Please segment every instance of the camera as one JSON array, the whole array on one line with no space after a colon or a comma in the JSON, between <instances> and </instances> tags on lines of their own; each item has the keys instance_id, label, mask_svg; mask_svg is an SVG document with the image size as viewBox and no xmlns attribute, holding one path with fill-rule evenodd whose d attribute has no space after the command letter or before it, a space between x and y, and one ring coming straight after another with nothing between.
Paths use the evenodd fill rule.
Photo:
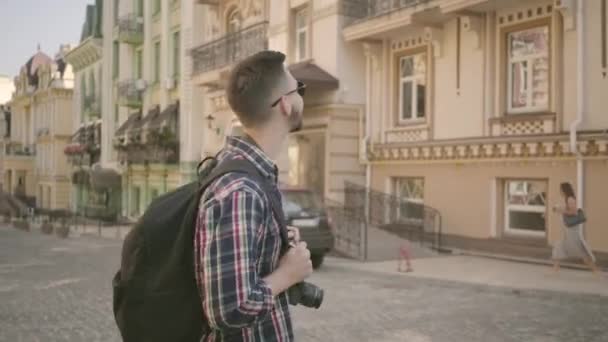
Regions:
<instances>
[{"instance_id":1,"label":"camera","mask_svg":"<svg viewBox=\"0 0 608 342\"><path fill-rule=\"evenodd\" d=\"M300 304L304 306L317 309L321 306L323 299L324 294L323 289L313 284L305 282L301 282L288 289L289 304L294 305L294 306Z\"/></svg>"}]
</instances>

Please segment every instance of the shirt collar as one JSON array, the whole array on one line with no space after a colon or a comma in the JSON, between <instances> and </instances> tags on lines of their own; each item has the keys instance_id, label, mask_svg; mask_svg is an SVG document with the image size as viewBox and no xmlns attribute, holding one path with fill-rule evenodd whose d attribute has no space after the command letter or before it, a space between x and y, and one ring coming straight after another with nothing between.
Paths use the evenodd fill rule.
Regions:
<instances>
[{"instance_id":1,"label":"shirt collar","mask_svg":"<svg viewBox=\"0 0 608 342\"><path fill-rule=\"evenodd\" d=\"M236 154L250 161L261 171L264 176L272 179L276 184L278 177L278 169L276 165L264 152L251 137L245 135L241 137L233 136L227 137L226 146L226 151Z\"/></svg>"}]
</instances>

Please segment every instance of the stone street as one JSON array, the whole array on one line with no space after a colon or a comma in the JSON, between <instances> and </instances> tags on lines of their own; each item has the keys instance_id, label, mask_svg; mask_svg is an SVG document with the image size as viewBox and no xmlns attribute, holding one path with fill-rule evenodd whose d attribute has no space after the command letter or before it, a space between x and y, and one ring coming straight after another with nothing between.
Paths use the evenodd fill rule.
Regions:
<instances>
[{"instance_id":1,"label":"stone street","mask_svg":"<svg viewBox=\"0 0 608 342\"><path fill-rule=\"evenodd\" d=\"M319 310L294 308L295 333L298 341L456 341L533 341L537 342L562 341L608 341L608 297L594 295L519 289L447 281L360 270L344 266L356 262L328 257L325 265L309 280L325 289L325 301ZM75 237L63 240L56 237L43 235L38 231L26 232L0 226L0 341L14 342L21 341L121 341L114 323L111 306L111 279L118 265L121 241L88 236Z\"/></svg>"}]
</instances>

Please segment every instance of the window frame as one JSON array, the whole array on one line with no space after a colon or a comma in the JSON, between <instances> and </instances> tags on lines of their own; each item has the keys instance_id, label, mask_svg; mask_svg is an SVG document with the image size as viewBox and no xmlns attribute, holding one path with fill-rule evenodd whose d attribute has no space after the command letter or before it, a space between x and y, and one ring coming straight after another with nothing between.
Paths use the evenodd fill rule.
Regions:
<instances>
[{"instance_id":1,"label":"window frame","mask_svg":"<svg viewBox=\"0 0 608 342\"><path fill-rule=\"evenodd\" d=\"M293 40L295 42L294 51L294 57L295 62L305 61L309 56L309 45L310 37L309 30L310 10L308 5L304 6L294 10L294 34L295 36ZM300 49L301 43L300 36L303 32L304 36L304 54ZM298 20L301 14L302 15L304 24L302 27L298 27Z\"/></svg>"},{"instance_id":2,"label":"window frame","mask_svg":"<svg viewBox=\"0 0 608 342\"><path fill-rule=\"evenodd\" d=\"M177 30L172 32L171 36L172 44L172 77L176 80L180 80L181 66L181 30Z\"/></svg>"},{"instance_id":3,"label":"window frame","mask_svg":"<svg viewBox=\"0 0 608 342\"><path fill-rule=\"evenodd\" d=\"M427 46L411 49L394 55L395 65L395 87L393 91L395 95L395 125L400 126L423 123L426 122L429 115L429 92L431 91L430 76L430 70L429 51ZM411 76L401 77L401 60L408 58L413 58L419 55L424 55L425 67L425 71L424 75L418 75L414 74ZM412 102L411 106L412 112L412 117L408 119L403 117L403 89L404 83L412 81ZM418 83L414 81L424 79L426 89L425 91L424 116L418 116Z\"/></svg>"},{"instance_id":4,"label":"window frame","mask_svg":"<svg viewBox=\"0 0 608 342\"><path fill-rule=\"evenodd\" d=\"M545 179L526 179L506 179L503 183L503 189L504 195L503 200L504 222L504 230L505 234L515 236L545 238L548 233L548 203L549 181ZM537 206L526 204L510 204L509 201L510 191L509 187L512 182L524 182L524 184L537 183L544 183L545 189L544 206ZM514 227L511 227L510 216L510 211L515 210L521 212L543 214L545 222L544 230L538 231Z\"/></svg>"},{"instance_id":5,"label":"window frame","mask_svg":"<svg viewBox=\"0 0 608 342\"><path fill-rule=\"evenodd\" d=\"M506 32L505 31L506 47L504 51L505 55L506 81L506 113L512 115L531 113L543 113L549 111L550 107L551 93L551 77L552 63L551 52L552 48L551 41L551 26L549 22L538 22L536 25L516 27ZM514 58L511 57L511 35L513 34L542 28L546 28L547 40L547 51L544 53L538 53L524 57ZM546 58L548 62L547 81L547 103L543 106L535 106L529 105L534 101L533 94L533 79L534 61L542 58ZM513 107L513 64L526 62L525 70L527 75L526 84L526 106L519 108Z\"/></svg>"},{"instance_id":6,"label":"window frame","mask_svg":"<svg viewBox=\"0 0 608 342\"><path fill-rule=\"evenodd\" d=\"M155 85L160 84L161 78L161 44L160 40L158 40L153 42L154 63L153 84Z\"/></svg>"},{"instance_id":7,"label":"window frame","mask_svg":"<svg viewBox=\"0 0 608 342\"><path fill-rule=\"evenodd\" d=\"M519 23L505 25L497 23L497 31L496 35L497 39L497 61L495 69L498 76L494 83L499 93L497 107L501 118L514 118L521 117L525 118L528 115L534 116L546 114L551 114L555 115L555 107L553 102L553 98L557 89L554 83L555 78L558 77L555 65L563 58L556 54L553 38L554 32L554 23L551 16L545 16L540 18L532 19ZM549 28L549 76L547 81L549 85L548 102L548 109L539 111L529 112L523 111L516 113L509 113L509 90L510 84L508 80L509 43L508 39L510 33L547 25Z\"/></svg>"}]
</instances>

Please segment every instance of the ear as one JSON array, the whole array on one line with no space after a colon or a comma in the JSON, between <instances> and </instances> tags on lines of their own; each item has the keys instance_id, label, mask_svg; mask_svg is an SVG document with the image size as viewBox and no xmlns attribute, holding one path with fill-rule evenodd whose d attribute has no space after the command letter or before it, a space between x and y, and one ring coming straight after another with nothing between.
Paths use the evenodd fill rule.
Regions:
<instances>
[{"instance_id":1,"label":"ear","mask_svg":"<svg viewBox=\"0 0 608 342\"><path fill-rule=\"evenodd\" d=\"M289 117L291 114L292 110L292 104L288 101L286 96L282 96L279 103L279 107L282 115L286 117Z\"/></svg>"}]
</instances>

